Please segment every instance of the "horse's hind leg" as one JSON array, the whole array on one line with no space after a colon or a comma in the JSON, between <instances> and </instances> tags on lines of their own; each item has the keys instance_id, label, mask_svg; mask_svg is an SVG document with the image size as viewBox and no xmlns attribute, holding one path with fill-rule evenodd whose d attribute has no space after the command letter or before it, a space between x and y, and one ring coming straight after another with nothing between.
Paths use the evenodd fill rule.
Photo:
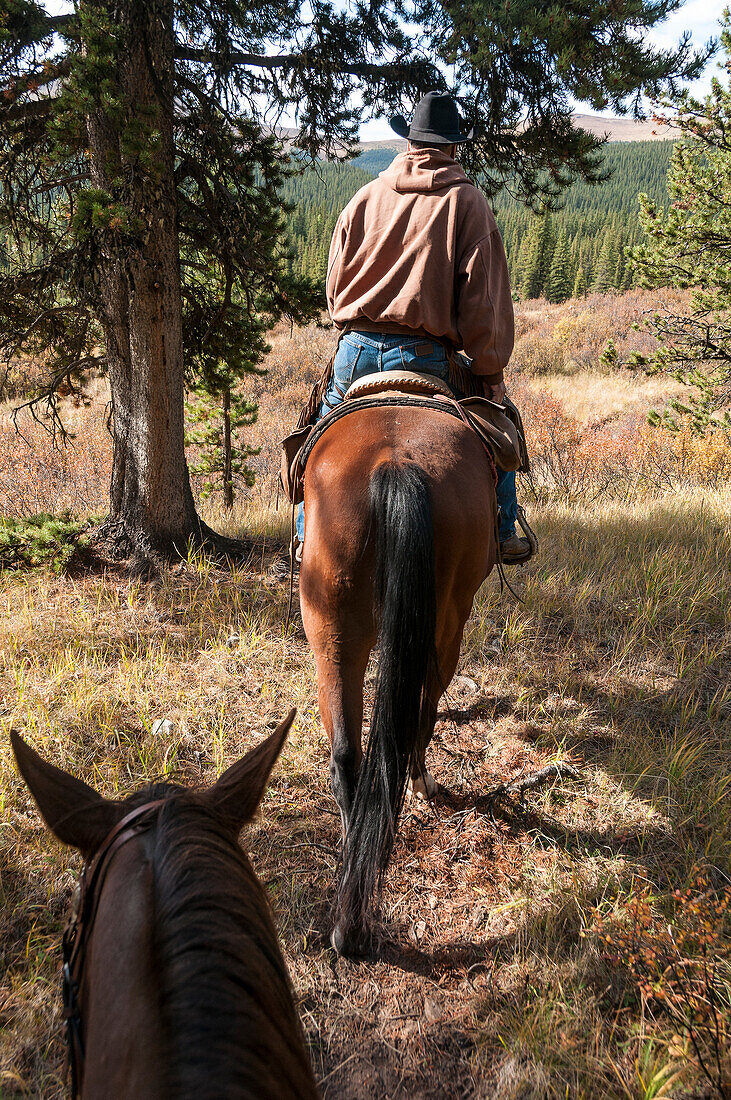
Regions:
<instances>
[{"instance_id":1,"label":"horse's hind leg","mask_svg":"<svg viewBox=\"0 0 731 1100\"><path fill-rule=\"evenodd\" d=\"M317 658L317 671L320 714L331 744L330 769L332 790L340 811L344 837L348 825L362 754L363 684L368 655L368 651L334 659L320 654Z\"/></svg>"},{"instance_id":2,"label":"horse's hind leg","mask_svg":"<svg viewBox=\"0 0 731 1100\"><path fill-rule=\"evenodd\" d=\"M431 676L422 712L418 748L413 760L410 788L412 794L418 799L429 800L436 795L438 785L426 766L425 755L432 738L437 716L439 699L452 679L458 663L464 625L462 624L447 645L438 646L438 655L439 673Z\"/></svg>"},{"instance_id":3,"label":"horse's hind leg","mask_svg":"<svg viewBox=\"0 0 731 1100\"><path fill-rule=\"evenodd\" d=\"M408 792L418 799L429 801L437 794L437 784L432 775L427 769L425 759L426 750L432 738L437 715L437 703L441 693L441 688L434 687L424 701L421 715L418 745L412 761L411 777L408 786Z\"/></svg>"}]
</instances>

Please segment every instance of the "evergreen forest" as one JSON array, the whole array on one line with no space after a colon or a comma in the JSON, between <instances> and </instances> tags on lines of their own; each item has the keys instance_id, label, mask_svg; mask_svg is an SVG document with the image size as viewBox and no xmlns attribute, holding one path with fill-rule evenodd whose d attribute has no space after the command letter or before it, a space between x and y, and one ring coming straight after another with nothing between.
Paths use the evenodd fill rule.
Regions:
<instances>
[{"instance_id":1,"label":"evergreen forest","mask_svg":"<svg viewBox=\"0 0 731 1100\"><path fill-rule=\"evenodd\" d=\"M534 214L504 190L492 204L505 243L514 295L524 299L544 296L555 303L591 292L630 288L633 274L628 252L644 238L639 221L638 193L643 192L661 207L667 206L666 179L673 147L672 141L611 142L604 147L604 163L610 174L606 181L595 185L577 181L566 192L561 210L541 215ZM330 240L339 213L356 191L389 165L398 150L389 147L366 150L350 162L322 162L287 180L282 195L292 207L288 219L292 245L292 272L324 281Z\"/></svg>"}]
</instances>

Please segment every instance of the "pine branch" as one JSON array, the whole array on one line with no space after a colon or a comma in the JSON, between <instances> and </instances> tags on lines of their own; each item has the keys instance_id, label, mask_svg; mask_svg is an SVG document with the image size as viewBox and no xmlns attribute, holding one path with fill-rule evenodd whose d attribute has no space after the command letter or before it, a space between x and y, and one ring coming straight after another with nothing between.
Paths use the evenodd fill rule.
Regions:
<instances>
[{"instance_id":1,"label":"pine branch","mask_svg":"<svg viewBox=\"0 0 731 1100\"><path fill-rule=\"evenodd\" d=\"M14 106L4 109L0 108L0 118L7 122L25 121L50 116L56 104L56 96L13 105Z\"/></svg>"},{"instance_id":2,"label":"pine branch","mask_svg":"<svg viewBox=\"0 0 731 1100\"><path fill-rule=\"evenodd\" d=\"M227 70L240 66L248 66L270 70L305 70L313 65L324 66L324 60L319 52L305 51L296 54L270 55L253 54L240 51L216 52L197 48L178 46L175 54L176 60L180 60L206 64L215 63L218 69ZM396 79L402 78L409 70L413 70L415 66L426 67L428 62L391 62L380 64L363 62L349 63L340 59L334 59L327 67L340 74L381 79L385 78Z\"/></svg>"},{"instance_id":3,"label":"pine branch","mask_svg":"<svg viewBox=\"0 0 731 1100\"><path fill-rule=\"evenodd\" d=\"M90 182L91 177L89 172L83 172L64 176L51 179L33 188L30 193L35 195L55 190L62 187L68 187L73 184Z\"/></svg>"},{"instance_id":4,"label":"pine branch","mask_svg":"<svg viewBox=\"0 0 731 1100\"><path fill-rule=\"evenodd\" d=\"M16 431L22 436L18 423L19 414L25 410L29 411L34 420L39 424L54 438L59 434L64 441L67 437L68 433L58 414L57 406L59 388L65 381L73 391L72 376L75 372L87 370L93 367L107 364L106 356L86 355L61 369L52 377L41 393L13 408L11 418ZM45 402L47 415L52 420L50 429L38 414L38 406Z\"/></svg>"},{"instance_id":5,"label":"pine branch","mask_svg":"<svg viewBox=\"0 0 731 1100\"><path fill-rule=\"evenodd\" d=\"M78 25L78 17L74 14L63 14L65 15L48 16L48 25L50 30L61 35L69 37L77 37ZM75 32L70 35L69 32Z\"/></svg>"},{"instance_id":6,"label":"pine branch","mask_svg":"<svg viewBox=\"0 0 731 1100\"><path fill-rule=\"evenodd\" d=\"M12 352L18 352L31 334L40 326L52 318L61 315L71 314L91 318L90 312L81 305L63 305L46 309L41 312L21 334L6 334L0 343L0 347L6 348L10 347Z\"/></svg>"}]
</instances>

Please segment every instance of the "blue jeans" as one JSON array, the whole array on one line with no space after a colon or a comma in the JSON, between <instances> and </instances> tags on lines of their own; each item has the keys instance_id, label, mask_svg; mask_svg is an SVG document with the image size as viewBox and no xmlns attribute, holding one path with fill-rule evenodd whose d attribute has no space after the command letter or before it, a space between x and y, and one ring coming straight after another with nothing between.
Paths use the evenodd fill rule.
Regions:
<instances>
[{"instance_id":1,"label":"blue jeans","mask_svg":"<svg viewBox=\"0 0 731 1100\"><path fill-rule=\"evenodd\" d=\"M431 354L417 354L416 349L423 351L429 342L427 338L350 331L341 338L334 361L332 377L318 413L318 420L343 401L345 393L351 383L365 375L392 370L409 370L433 374L447 381L449 368L446 351L439 343L433 341ZM517 509L515 473L498 470L497 497L499 509L499 539L503 543L514 534ZM300 543L304 541L305 526L304 517L304 505L300 504L297 510L296 531Z\"/></svg>"}]
</instances>

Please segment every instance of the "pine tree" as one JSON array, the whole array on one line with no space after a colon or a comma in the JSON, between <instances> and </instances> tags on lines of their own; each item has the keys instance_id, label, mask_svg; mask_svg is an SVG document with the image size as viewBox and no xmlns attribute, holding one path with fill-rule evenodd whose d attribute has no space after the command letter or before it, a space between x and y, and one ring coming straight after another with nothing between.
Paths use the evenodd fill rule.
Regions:
<instances>
[{"instance_id":1,"label":"pine tree","mask_svg":"<svg viewBox=\"0 0 731 1100\"><path fill-rule=\"evenodd\" d=\"M571 98L621 111L641 88L654 91L698 74L705 60L683 41L676 50L654 49L643 35L680 6L681 0L636 0L627 9L586 0L580 11L521 0L487 9L476 20L474 5L424 0L406 26L403 5L287 0L77 0L70 14L51 15L41 0L0 0L0 230L14 242L0 285L0 350L10 359L40 349L49 370L43 391L55 412L58 389L93 366L109 371L114 455L107 534L120 550L143 558L179 553L189 539L212 539L195 512L184 452L183 394L185 378L233 353L257 362L263 345L262 326L284 313L300 320L317 310L317 297L291 280L292 263L278 248L282 213L277 194L289 169L285 152L266 125L271 116L292 112L304 155L331 154L355 138L360 116L387 114L400 103L407 111L422 91L445 85L444 70L458 74L463 112L481 129L481 139L464 152L465 167L493 195L508 176L523 201L536 207L550 207L577 172L586 180L601 179L600 140L572 124Z\"/></svg>"},{"instance_id":2,"label":"pine tree","mask_svg":"<svg viewBox=\"0 0 731 1100\"><path fill-rule=\"evenodd\" d=\"M572 283L570 276L570 255L565 235L561 234L556 245L550 270L546 294L549 301L559 303L571 297Z\"/></svg>"},{"instance_id":3,"label":"pine tree","mask_svg":"<svg viewBox=\"0 0 731 1100\"><path fill-rule=\"evenodd\" d=\"M588 286L583 266L581 261L577 269L571 296L574 298L585 297L588 290Z\"/></svg>"},{"instance_id":4,"label":"pine tree","mask_svg":"<svg viewBox=\"0 0 731 1100\"><path fill-rule=\"evenodd\" d=\"M629 258L626 258L624 265L624 272L620 289L623 291L629 290L634 284L633 266Z\"/></svg>"},{"instance_id":5,"label":"pine tree","mask_svg":"<svg viewBox=\"0 0 731 1100\"><path fill-rule=\"evenodd\" d=\"M547 270L550 262L552 238L552 225L550 215L546 215L535 218L530 231L526 248L525 263L521 288L523 298L528 299L541 297L547 278Z\"/></svg>"},{"instance_id":6,"label":"pine tree","mask_svg":"<svg viewBox=\"0 0 731 1100\"><path fill-rule=\"evenodd\" d=\"M710 94L701 101L684 92L668 108L674 106L682 139L675 147L667 183L672 205L665 215L645 195L640 195L641 221L648 240L633 254L640 286L692 288L689 313L676 312L672 307L656 314L648 323L658 343L653 355L634 354L632 361L652 373L664 371L694 390L689 400L672 400L662 414L653 418L677 429L679 416L691 416L694 429L702 433L711 424L721 424L731 436L731 263L731 207L728 200L731 188L731 16L727 9L723 18L722 41L725 53L726 85L714 77Z\"/></svg>"},{"instance_id":7,"label":"pine tree","mask_svg":"<svg viewBox=\"0 0 731 1100\"><path fill-rule=\"evenodd\" d=\"M619 290L623 287L624 270L625 266L624 251L620 244L617 255L617 262L615 268L613 279L613 287Z\"/></svg>"},{"instance_id":8,"label":"pine tree","mask_svg":"<svg viewBox=\"0 0 731 1100\"><path fill-rule=\"evenodd\" d=\"M579 250L579 265L583 270L587 293L592 281L592 248L595 241L591 238L587 238L581 242Z\"/></svg>"},{"instance_id":9,"label":"pine tree","mask_svg":"<svg viewBox=\"0 0 731 1100\"><path fill-rule=\"evenodd\" d=\"M542 283L541 258L541 224L539 220L535 219L526 240L523 258L523 266L520 291L523 299L533 299L539 297Z\"/></svg>"},{"instance_id":10,"label":"pine tree","mask_svg":"<svg viewBox=\"0 0 731 1100\"><path fill-rule=\"evenodd\" d=\"M605 232L600 252L598 256L592 284L592 291L599 293L605 293L614 287L614 274L616 269L617 259L614 242L611 232Z\"/></svg>"},{"instance_id":11,"label":"pine tree","mask_svg":"<svg viewBox=\"0 0 731 1100\"><path fill-rule=\"evenodd\" d=\"M530 251L531 243L530 233L526 233L521 240L520 247L516 258L514 272L511 281L512 286L515 291L521 292L525 281L526 273Z\"/></svg>"},{"instance_id":12,"label":"pine tree","mask_svg":"<svg viewBox=\"0 0 731 1100\"><path fill-rule=\"evenodd\" d=\"M190 468L192 473L204 478L200 498L205 499L220 491L226 510L232 509L237 485L251 486L255 478L247 464L247 459L259 453L259 449L251 447L236 438L242 429L256 422L258 409L256 405L225 383L220 390L212 392L208 387L199 385L193 390L192 400L188 402L186 441L200 448L198 459Z\"/></svg>"}]
</instances>

